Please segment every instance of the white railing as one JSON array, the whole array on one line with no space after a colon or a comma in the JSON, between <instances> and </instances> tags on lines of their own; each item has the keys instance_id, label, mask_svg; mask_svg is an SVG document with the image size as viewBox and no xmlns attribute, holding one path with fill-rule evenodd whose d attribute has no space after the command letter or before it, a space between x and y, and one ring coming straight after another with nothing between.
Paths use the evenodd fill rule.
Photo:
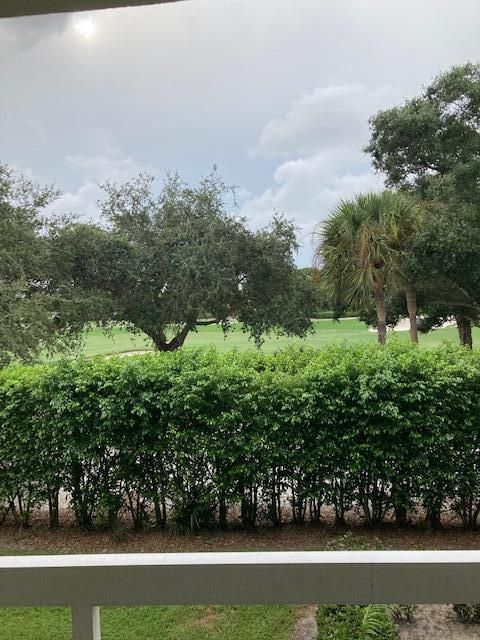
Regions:
<instances>
[{"instance_id":1,"label":"white railing","mask_svg":"<svg viewBox=\"0 0 480 640\"><path fill-rule=\"evenodd\" d=\"M284 604L451 603L480 602L480 551L371 551L367 552L321 552L125 554L0 557L0 606L68 606L72 608L73 640L100 640L100 623L99 606L234 604Z\"/></svg>"}]
</instances>

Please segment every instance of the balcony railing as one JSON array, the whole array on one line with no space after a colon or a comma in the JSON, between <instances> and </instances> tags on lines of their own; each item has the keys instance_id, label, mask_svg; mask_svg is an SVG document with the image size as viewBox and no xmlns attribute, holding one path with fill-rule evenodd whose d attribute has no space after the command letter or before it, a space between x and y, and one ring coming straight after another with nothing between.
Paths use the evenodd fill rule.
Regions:
<instances>
[{"instance_id":1,"label":"balcony railing","mask_svg":"<svg viewBox=\"0 0 480 640\"><path fill-rule=\"evenodd\" d=\"M99 606L184 605L310 604L427 603L453 603L480 602L480 551L371 551L367 552L295 552L127 554L0 557L0 606L69 606L72 610L73 640L101 640Z\"/></svg>"}]
</instances>

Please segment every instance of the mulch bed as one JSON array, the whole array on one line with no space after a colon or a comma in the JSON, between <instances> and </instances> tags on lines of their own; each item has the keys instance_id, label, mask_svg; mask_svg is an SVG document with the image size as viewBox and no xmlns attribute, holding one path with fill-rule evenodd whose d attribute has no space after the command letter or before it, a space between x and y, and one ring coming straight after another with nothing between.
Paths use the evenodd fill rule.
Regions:
<instances>
[{"instance_id":1,"label":"mulch bed","mask_svg":"<svg viewBox=\"0 0 480 640\"><path fill-rule=\"evenodd\" d=\"M251 532L233 528L226 531L213 530L196 533L180 533L173 530L134 532L126 524L117 531L104 530L84 531L74 526L67 514L63 514L61 520L64 524L57 530L49 530L45 514L40 512L35 515L32 528L19 530L13 523L6 523L0 527L0 552L29 553L87 553L170 552L284 550L322 550L331 542L351 530L352 540L367 543L378 542L382 549L480 549L480 531L467 531L452 525L438 531L413 526L401 530L392 525L386 525L382 528L372 530L366 528L359 522L346 529L335 529L331 524L315 525L308 524L301 526L288 524L277 528L264 527Z\"/></svg>"}]
</instances>

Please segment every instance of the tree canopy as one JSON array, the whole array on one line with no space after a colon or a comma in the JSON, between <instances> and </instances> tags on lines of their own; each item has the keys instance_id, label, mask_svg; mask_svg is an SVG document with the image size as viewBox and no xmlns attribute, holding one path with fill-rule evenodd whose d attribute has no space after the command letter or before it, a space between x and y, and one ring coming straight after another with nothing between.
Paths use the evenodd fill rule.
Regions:
<instances>
[{"instance_id":1,"label":"tree canopy","mask_svg":"<svg viewBox=\"0 0 480 640\"><path fill-rule=\"evenodd\" d=\"M480 151L480 64L467 64L455 67L439 76L415 98L397 107L380 112L371 119L371 140L365 151L371 154L375 168L384 174L388 185L404 190L415 191L427 204L424 225L414 243L409 268L410 277L416 281L422 299L423 329L438 326L447 318L456 317L461 343L471 346L471 326L480 322Z\"/></svg>"},{"instance_id":2,"label":"tree canopy","mask_svg":"<svg viewBox=\"0 0 480 640\"><path fill-rule=\"evenodd\" d=\"M189 333L204 325L217 323L227 331L232 321L239 321L259 345L263 335L273 330L291 335L304 335L310 328L316 301L315 287L311 281L294 266L294 255L297 249L295 227L282 217L274 217L268 227L255 232L249 229L245 221L227 211L228 189L214 171L194 187L187 185L176 175L168 176L159 194L153 193L153 178L143 174L124 184L104 184L105 200L100 204L105 226L71 224L65 228L58 238L62 253L59 262L69 267L63 277L70 277L76 289L98 292L101 303L92 315L92 320L122 323L132 330L142 331L150 337L159 351L171 351L181 346Z\"/></svg>"},{"instance_id":3,"label":"tree canopy","mask_svg":"<svg viewBox=\"0 0 480 640\"><path fill-rule=\"evenodd\" d=\"M65 312L62 293L57 287L52 268L50 232L55 222L48 223L43 215L44 208L54 200L57 194L52 188L39 186L19 175L6 165L0 165L0 366L14 359L34 361L42 350L55 351L72 345L78 327Z\"/></svg>"},{"instance_id":4,"label":"tree canopy","mask_svg":"<svg viewBox=\"0 0 480 640\"><path fill-rule=\"evenodd\" d=\"M374 167L385 175L388 185L395 187L412 188L429 197L442 195L441 199L458 197L463 201L480 202L478 183L480 176L480 64L467 64L455 67L435 78L431 84L425 88L419 96L407 101L403 105L380 112L371 119L371 140L365 150L372 155Z\"/></svg>"}]
</instances>

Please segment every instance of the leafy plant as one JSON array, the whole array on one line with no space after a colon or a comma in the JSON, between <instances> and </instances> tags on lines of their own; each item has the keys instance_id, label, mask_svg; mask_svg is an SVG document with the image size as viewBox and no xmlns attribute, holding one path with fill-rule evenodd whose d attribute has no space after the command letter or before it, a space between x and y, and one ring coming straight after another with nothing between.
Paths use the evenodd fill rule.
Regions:
<instances>
[{"instance_id":1,"label":"leafy plant","mask_svg":"<svg viewBox=\"0 0 480 640\"><path fill-rule=\"evenodd\" d=\"M480 623L480 604L454 604L453 608L459 620L464 623Z\"/></svg>"},{"instance_id":2,"label":"leafy plant","mask_svg":"<svg viewBox=\"0 0 480 640\"><path fill-rule=\"evenodd\" d=\"M411 622L414 620L417 607L416 605L390 605L390 611L395 621L400 622Z\"/></svg>"},{"instance_id":3,"label":"leafy plant","mask_svg":"<svg viewBox=\"0 0 480 640\"><path fill-rule=\"evenodd\" d=\"M384 605L373 605L365 606L329 605L319 607L317 616L318 640L397 640L398 634L388 608Z\"/></svg>"},{"instance_id":4,"label":"leafy plant","mask_svg":"<svg viewBox=\"0 0 480 640\"><path fill-rule=\"evenodd\" d=\"M396 634L395 626L390 617L388 608L384 605L379 605L373 604L365 607L362 612L358 640L382 640L388 638L394 638Z\"/></svg>"}]
</instances>

